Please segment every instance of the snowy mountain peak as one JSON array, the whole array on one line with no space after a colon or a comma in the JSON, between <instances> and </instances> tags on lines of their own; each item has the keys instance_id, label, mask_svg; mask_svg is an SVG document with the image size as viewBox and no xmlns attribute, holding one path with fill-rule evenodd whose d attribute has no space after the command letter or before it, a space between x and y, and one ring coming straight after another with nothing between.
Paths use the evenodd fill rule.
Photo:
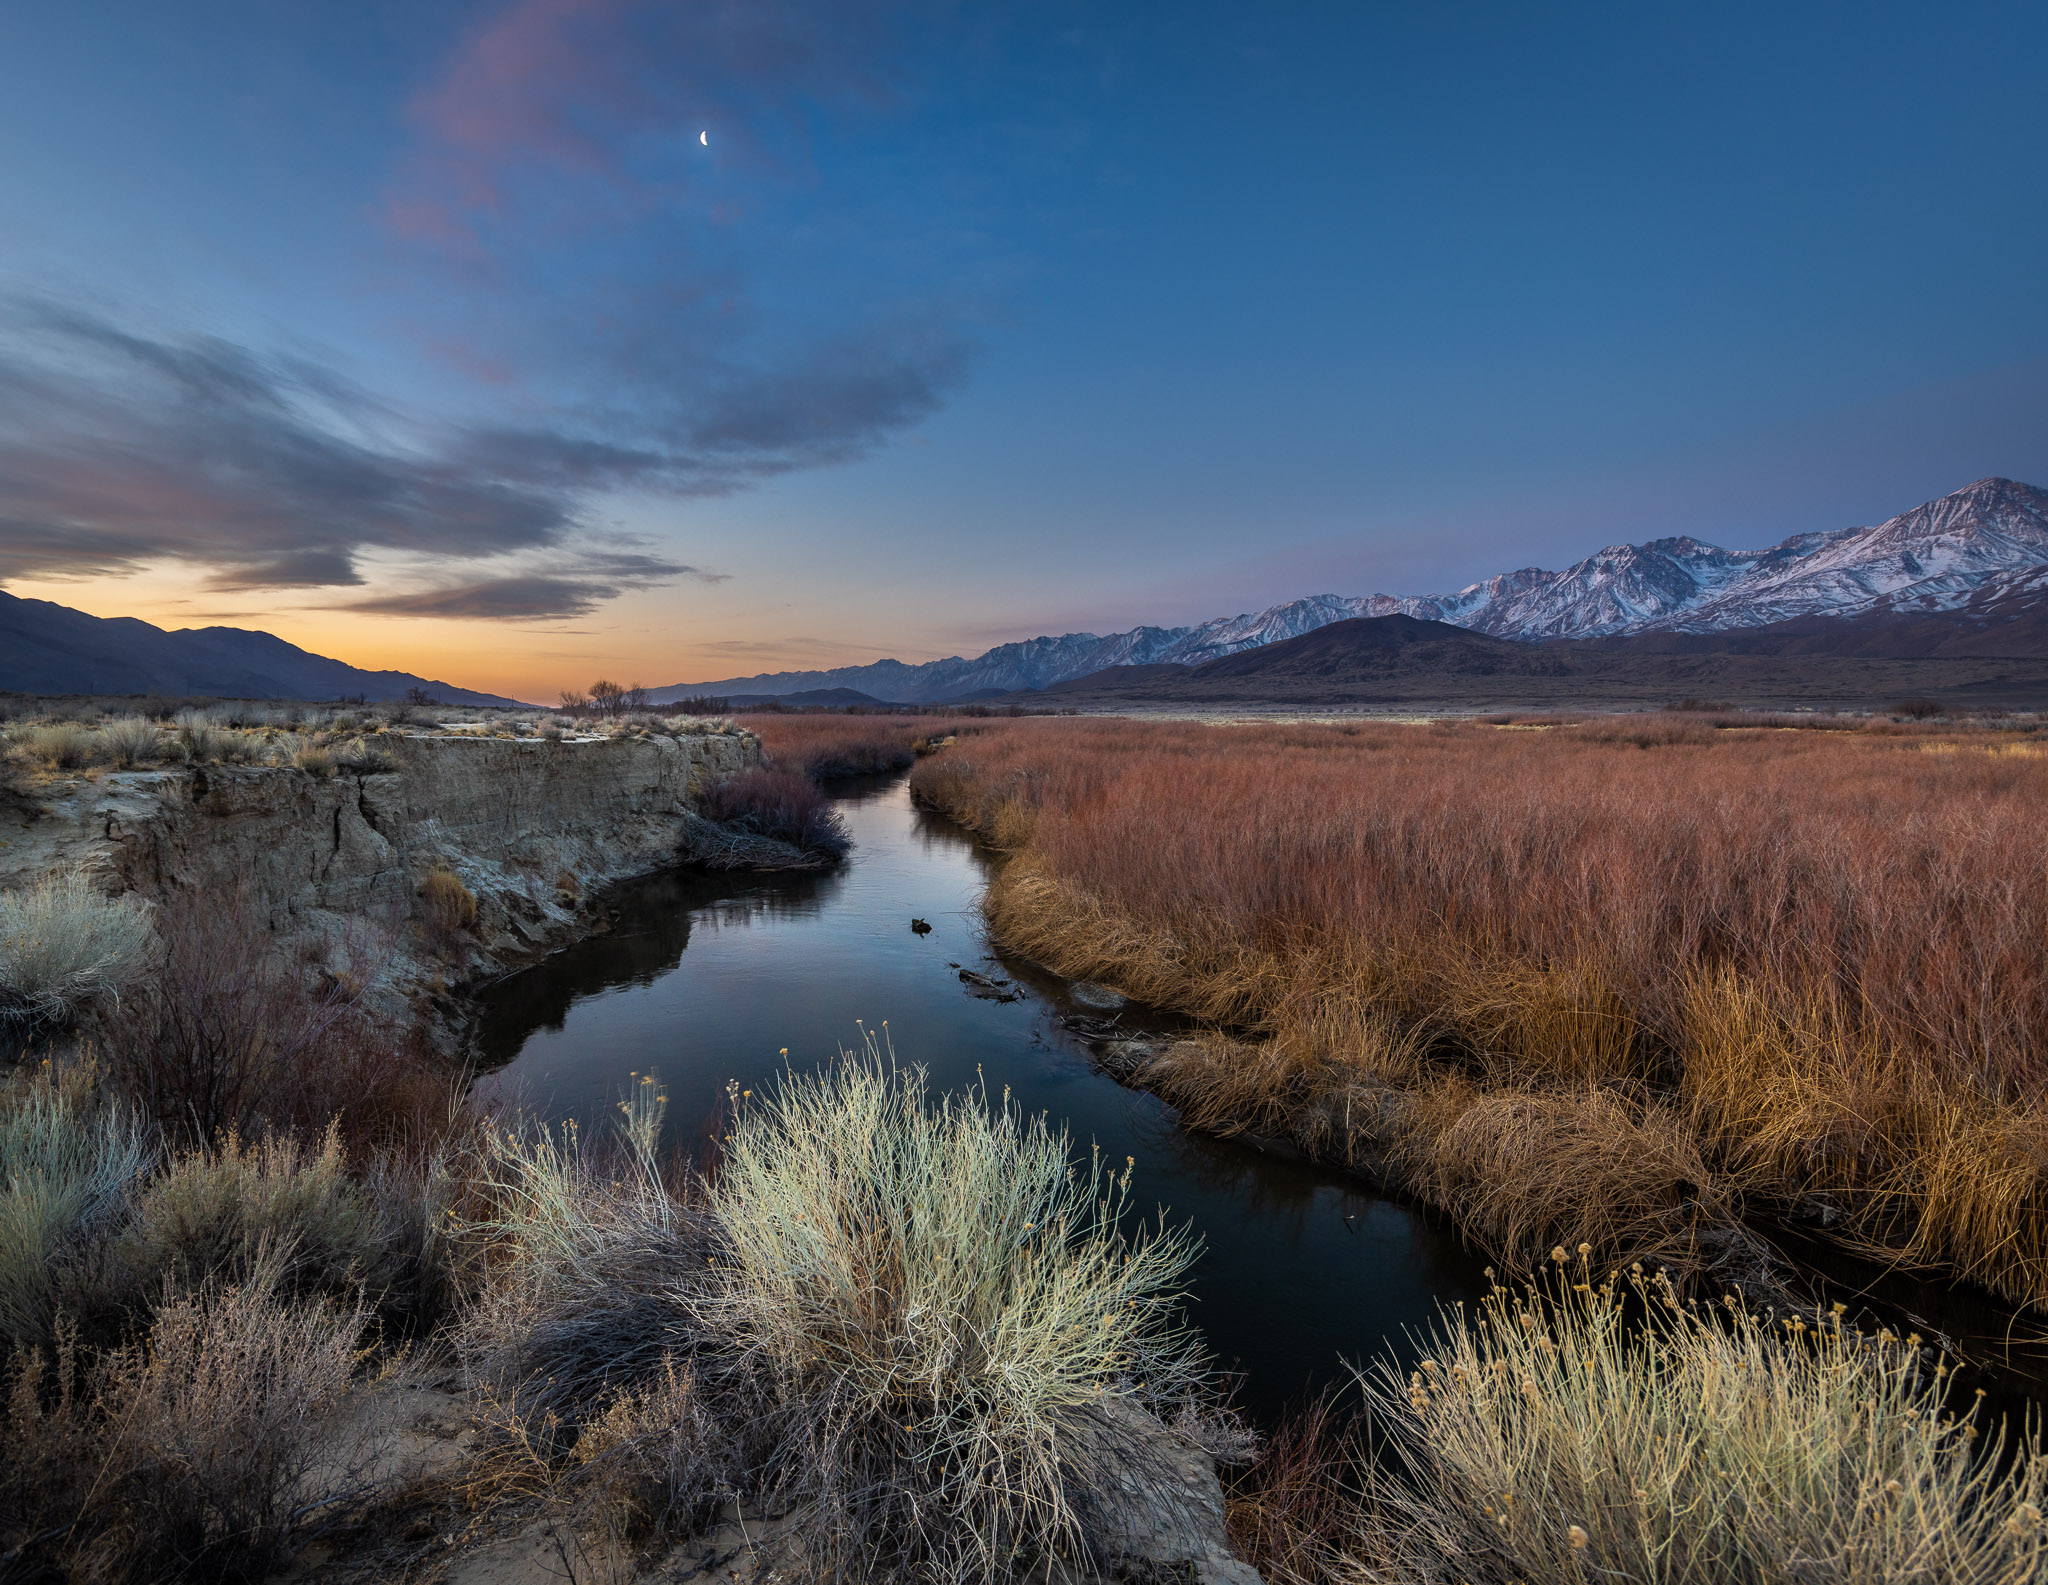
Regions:
<instances>
[{"instance_id":1,"label":"snowy mountain peak","mask_svg":"<svg viewBox=\"0 0 2048 1585\"><path fill-rule=\"evenodd\" d=\"M1593 637L1649 631L1705 632L1751 627L1807 616L1849 617L1874 610L1937 611L2022 597L2048 597L2048 490L1992 476L1870 527L1805 532L1758 551L1732 551L1683 535L1611 546L1559 571L1528 567L1480 581L1449 595L1348 597L1322 594L1185 628L1140 627L1115 635L1070 634L1001 645L972 660L955 657L914 666L888 659L869 666L766 675L657 690L657 700L697 692L771 693L846 686L887 699L936 702L994 690L1037 689L1113 666L1169 662L1196 664L1296 636L1350 618L1400 614L1520 640Z\"/></svg>"}]
</instances>

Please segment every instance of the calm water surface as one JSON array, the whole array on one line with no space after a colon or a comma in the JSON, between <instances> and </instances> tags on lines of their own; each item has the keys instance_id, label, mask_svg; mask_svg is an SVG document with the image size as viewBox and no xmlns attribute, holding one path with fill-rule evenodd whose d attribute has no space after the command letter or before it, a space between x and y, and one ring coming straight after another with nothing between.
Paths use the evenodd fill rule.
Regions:
<instances>
[{"instance_id":1,"label":"calm water surface","mask_svg":"<svg viewBox=\"0 0 2048 1585\"><path fill-rule=\"evenodd\" d=\"M913 808L903 779L849 793L840 803L857 843L850 864L829 875L743 877L657 876L622 889L611 900L618 926L488 990L481 1034L487 1087L548 1118L605 1119L635 1073L656 1073L669 1093L668 1126L687 1144L715 1122L728 1080L760 1089L784 1066L822 1065L884 1023L899 1059L925 1065L937 1089L987 1082L1065 1124L1081 1150L1095 1143L1112 1159L1135 1158L1134 1198L1193 1225L1206 1242L1193 1285L1193 1315L1220 1361L1245 1372L1244 1406L1266 1419L1291 1397L1343 1375L1341 1359L1363 1360L1400 1346L1403 1330L1428 1325L1439 1302L1474 1298L1485 1288L1479 1261L1442 1221L1324 1170L1180 1130L1171 1107L1103 1076L1056 1015L1077 1010L1060 982L1020 962L988 958L975 907L991 861L957 825ZM1000 1004L971 996L952 964L1015 980L1023 999ZM913 915L932 924L929 936L911 932Z\"/></svg>"}]
</instances>

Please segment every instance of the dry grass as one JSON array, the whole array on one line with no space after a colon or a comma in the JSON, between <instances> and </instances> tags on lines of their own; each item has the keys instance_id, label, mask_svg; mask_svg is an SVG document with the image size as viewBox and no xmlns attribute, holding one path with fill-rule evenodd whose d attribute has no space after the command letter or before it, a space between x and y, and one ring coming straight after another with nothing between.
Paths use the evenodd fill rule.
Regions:
<instances>
[{"instance_id":1,"label":"dry grass","mask_svg":"<svg viewBox=\"0 0 2048 1585\"><path fill-rule=\"evenodd\" d=\"M90 1073L58 1074L46 1064L0 1089L0 1358L15 1348L51 1344L66 1310L76 1315L83 1295L103 1285L108 1251L125 1224L139 1185L154 1168L158 1154L154 1137L129 1110L96 1094Z\"/></svg>"},{"instance_id":2,"label":"dry grass","mask_svg":"<svg viewBox=\"0 0 2048 1585\"><path fill-rule=\"evenodd\" d=\"M2039 1579L2048 1559L2048 1463L2031 1431L2008 1447L2003 1427L1980 1439L1974 1408L1952 1413L1946 1372L1909 1339L1861 1336L1832 1314L1815 1326L1751 1315L1731 1301L1713 1312L1682 1302L1664 1279L1596 1279L1584 1261L1556 1251L1557 1275L1540 1294L1497 1291L1474 1312L1447 1314L1411 1373L1387 1362L1363 1376L1369 1423L1390 1442L1391 1459L1357 1466L1367 1477L1346 1550L1378 1580L1423 1582L1454 1578L1480 1585L1601 1579L1674 1585L1762 1585L1807 1580L2003 1585Z\"/></svg>"},{"instance_id":3,"label":"dry grass","mask_svg":"<svg viewBox=\"0 0 2048 1585\"><path fill-rule=\"evenodd\" d=\"M115 1000L140 979L150 965L153 926L149 907L132 897L103 897L76 871L68 871L0 894L0 1023L66 1024L95 1003Z\"/></svg>"},{"instance_id":4,"label":"dry grass","mask_svg":"<svg viewBox=\"0 0 2048 1585\"><path fill-rule=\"evenodd\" d=\"M100 731L101 744L109 763L120 770L154 763L161 755L162 747L157 729L153 722L141 716L126 716L109 721Z\"/></svg>"},{"instance_id":5,"label":"dry grass","mask_svg":"<svg viewBox=\"0 0 2048 1585\"><path fill-rule=\"evenodd\" d=\"M752 835L768 838L817 857L837 858L851 849L851 837L833 801L806 776L787 769L759 767L711 781L701 793L700 810L706 819Z\"/></svg>"},{"instance_id":6,"label":"dry grass","mask_svg":"<svg viewBox=\"0 0 2048 1585\"><path fill-rule=\"evenodd\" d=\"M53 769L65 770L81 768L96 762L103 753L100 734L80 722L60 721L30 728L20 734L21 744L32 758Z\"/></svg>"},{"instance_id":7,"label":"dry grass","mask_svg":"<svg viewBox=\"0 0 2048 1585\"><path fill-rule=\"evenodd\" d=\"M262 1579L288 1557L293 1544L358 1489L365 1458L332 1424L356 1386L365 1316L357 1309L283 1298L260 1271L250 1282L166 1302L137 1342L90 1362L64 1337L52 1352L17 1353L7 1370L5 1420L10 1455L0 1473L0 1531L14 1547L7 1562L58 1567L46 1577L142 1581Z\"/></svg>"},{"instance_id":8,"label":"dry grass","mask_svg":"<svg viewBox=\"0 0 2048 1585\"><path fill-rule=\"evenodd\" d=\"M1869 1247L1958 1269L2015 1300L2048 1300L2048 860L2038 834L2048 759L2021 733L1759 732L1655 718L1520 731L1474 725L1223 727L1111 720L993 723L917 768L913 788L1015 854L986 899L990 925L1010 945L1054 968L1255 1037L1241 1071L1214 1055L1163 1087L1206 1124L1299 1131L1333 1154L1370 1156L1524 1260L1554 1240L1677 1257L1694 1202L1715 1214L1748 1199L1831 1194Z\"/></svg>"},{"instance_id":9,"label":"dry grass","mask_svg":"<svg viewBox=\"0 0 2048 1585\"><path fill-rule=\"evenodd\" d=\"M459 947L473 930L478 918L478 900L455 871L443 864L435 864L427 873L419 888L421 922L430 948L445 956Z\"/></svg>"},{"instance_id":10,"label":"dry grass","mask_svg":"<svg viewBox=\"0 0 2048 1585\"><path fill-rule=\"evenodd\" d=\"M1256 1460L1231 1476L1226 1487L1229 1538L1237 1553L1257 1568L1268 1585L1324 1585L1355 1576L1352 1557L1371 1456L1359 1417L1345 1411L1334 1393L1327 1392L1285 1415L1267 1437Z\"/></svg>"}]
</instances>

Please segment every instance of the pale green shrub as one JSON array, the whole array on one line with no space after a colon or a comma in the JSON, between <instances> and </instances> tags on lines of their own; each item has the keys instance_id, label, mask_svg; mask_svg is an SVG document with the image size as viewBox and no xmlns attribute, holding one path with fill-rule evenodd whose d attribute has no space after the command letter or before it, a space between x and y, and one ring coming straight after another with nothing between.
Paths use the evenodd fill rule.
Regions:
<instances>
[{"instance_id":1,"label":"pale green shrub","mask_svg":"<svg viewBox=\"0 0 2048 1585\"><path fill-rule=\"evenodd\" d=\"M47 877L34 885L0 893L0 1020L37 1023L65 1023L97 997L120 995L147 967L153 936L148 906L130 897L102 897L76 872Z\"/></svg>"},{"instance_id":2,"label":"pale green shrub","mask_svg":"<svg viewBox=\"0 0 2048 1585\"><path fill-rule=\"evenodd\" d=\"M158 731L154 723L140 716L129 716L110 721L101 731L100 736L109 764L124 769L152 763L159 758L161 751Z\"/></svg>"},{"instance_id":3,"label":"pale green shrub","mask_svg":"<svg viewBox=\"0 0 2048 1585\"><path fill-rule=\"evenodd\" d=\"M789 1076L764 1106L740 1109L705 1204L685 1201L655 1168L660 1090L642 1081L623 1105L619 1158L593 1162L572 1131L497 1135L481 1199L492 1209L468 1223L490 1277L459 1333L470 1366L506 1407L508 1434L524 1452L627 1485L686 1519L735 1496L785 1512L820 1578L992 1579L1042 1566L1051 1578L1086 1572L1090 1538L1115 1529L1119 1510L1174 1500L1159 1415L1206 1400L1198 1345L1179 1320L1178 1287L1197 1249L1184 1232L1124 1228L1128 1177L1072 1162L1066 1135L976 1093L928 1101L921 1072L898 1070L872 1045L822 1077Z\"/></svg>"},{"instance_id":4,"label":"pale green shrub","mask_svg":"<svg viewBox=\"0 0 2048 1585\"><path fill-rule=\"evenodd\" d=\"M77 1265L120 1227L137 1185L154 1163L154 1145L131 1113L116 1104L94 1102L86 1078L64 1084L46 1067L0 1098L0 1249L0 1338L11 1344L38 1342L50 1336L67 1282Z\"/></svg>"},{"instance_id":5,"label":"pale green shrub","mask_svg":"<svg viewBox=\"0 0 2048 1585\"><path fill-rule=\"evenodd\" d=\"M142 1190L118 1256L135 1292L147 1299L165 1291L195 1292L210 1282L245 1282L266 1268L285 1291L351 1298L362 1287L380 1288L384 1277L385 1233L372 1197L348 1176L337 1129L332 1127L310 1148L289 1135L247 1144L230 1135L210 1147L177 1157Z\"/></svg>"},{"instance_id":6,"label":"pale green shrub","mask_svg":"<svg viewBox=\"0 0 2048 1585\"><path fill-rule=\"evenodd\" d=\"M782 1499L796 1504L820 1565L869 1565L883 1557L934 1577L995 1579L1019 1559L1073 1568L1085 1560L1086 1534L1153 1481L1154 1409L1183 1406L1205 1386L1197 1342L1180 1320L1179 1288L1199 1248L1185 1231L1126 1226L1129 1181L1097 1160L1077 1170L1066 1133L974 1091L929 1101L921 1069L896 1069L872 1043L823 1075L787 1075L765 1104L740 1112L710 1195L722 1246L707 1281L686 1299L696 1326L732 1353L765 1403L760 1425L776 1446L769 1471Z\"/></svg>"},{"instance_id":7,"label":"pale green shrub","mask_svg":"<svg viewBox=\"0 0 2048 1585\"><path fill-rule=\"evenodd\" d=\"M2048 1565L2048 1468L2032 1435L2007 1459L2001 1430L1980 1447L1973 1415L1948 1412L1945 1368L1923 1358L1917 1339L1861 1336L1833 1314L1814 1327L1798 1319L1774 1324L1728 1303L1721 1314L1681 1302L1663 1277L1594 1285L1582 1259L1569 1267L1560 1248L1556 1289L1549 1296L1496 1293L1472 1313L1454 1312L1424 1344L1422 1366L1409 1374L1387 1364L1363 1378L1371 1418L1392 1440L1399 1471L1375 1476L1356 1536L1378 1579L1554 1582L1602 1580L1714 1585L1811 1580L2000 1585L2041 1578Z\"/></svg>"},{"instance_id":8,"label":"pale green shrub","mask_svg":"<svg viewBox=\"0 0 2048 1585\"><path fill-rule=\"evenodd\" d=\"M486 1246L490 1280L471 1307L458 1340L478 1377L532 1418L551 1415L569 1431L597 1410L613 1386L658 1375L665 1356L691 1347L673 1297L676 1286L700 1279L711 1243L710 1219L671 1191L628 1135L628 1171L609 1171L588 1159L572 1124L560 1130L493 1133L464 1235L472 1244Z\"/></svg>"}]
</instances>

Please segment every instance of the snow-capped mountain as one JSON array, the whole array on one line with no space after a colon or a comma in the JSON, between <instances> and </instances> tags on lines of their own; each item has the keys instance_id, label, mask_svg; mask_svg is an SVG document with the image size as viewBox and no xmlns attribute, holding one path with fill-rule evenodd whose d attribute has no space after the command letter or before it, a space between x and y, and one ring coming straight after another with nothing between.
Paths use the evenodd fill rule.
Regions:
<instances>
[{"instance_id":1,"label":"snow-capped mountain","mask_svg":"<svg viewBox=\"0 0 2048 1585\"><path fill-rule=\"evenodd\" d=\"M657 701L695 693L784 693L847 686L883 699L929 703L990 691L1039 688L1114 666L1166 662L1196 664L1306 633L1336 621L1362 616L1409 615L1517 640L1597 637L1650 631L1711 632L1814 616L1851 617L1875 611L1928 612L2048 597L2048 490L1991 477L1871 527L1799 534L1760 551L1734 552L1684 537L1612 546L1558 572L1531 568L1492 577L1447 596L1320 595L1187 628L1141 627L1116 635L1070 634L1003 645L972 659L954 657L915 666L888 659L867 666L771 674L657 690Z\"/></svg>"},{"instance_id":2,"label":"snow-capped mountain","mask_svg":"<svg viewBox=\"0 0 2048 1585\"><path fill-rule=\"evenodd\" d=\"M1686 538L1610 547L1559 573L1530 569L1487 580L1439 601L1437 611L1400 608L1506 638L1587 637L1660 630L1703 632L1758 626L1802 616L1850 617L1880 608L1907 611L1949 610L1994 595L2005 582L2036 580L2048 571L2048 492L2007 479L1986 479L1874 526L1798 535L1757 552L1730 552Z\"/></svg>"}]
</instances>

